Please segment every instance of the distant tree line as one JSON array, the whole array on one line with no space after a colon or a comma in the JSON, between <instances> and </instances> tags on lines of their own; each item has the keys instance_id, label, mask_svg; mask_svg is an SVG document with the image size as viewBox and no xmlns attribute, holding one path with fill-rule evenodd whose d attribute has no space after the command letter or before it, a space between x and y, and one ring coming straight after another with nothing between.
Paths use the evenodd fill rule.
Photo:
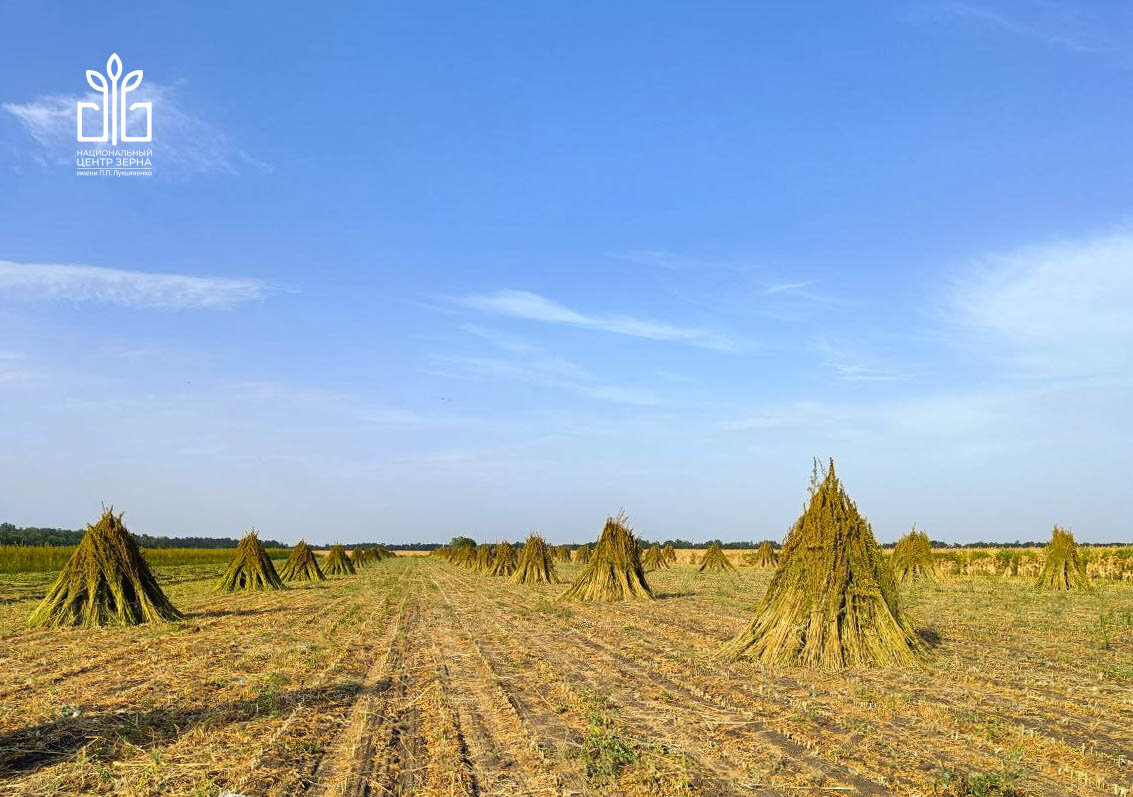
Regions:
<instances>
[{"instance_id":1,"label":"distant tree line","mask_svg":"<svg viewBox=\"0 0 1133 797\"><path fill-rule=\"evenodd\" d=\"M429 542L400 543L365 542L347 544L347 548L360 547L383 547L390 550L413 551L431 551L436 549L442 547L443 543Z\"/></svg>"},{"instance_id":2,"label":"distant tree line","mask_svg":"<svg viewBox=\"0 0 1133 797\"><path fill-rule=\"evenodd\" d=\"M86 530L73 530L32 527L18 527L10 523L0 523L0 545L48 546L73 546L78 544ZM140 547L150 549L185 548L207 549L236 547L239 541L231 538L153 536L146 534L132 534ZM285 548L289 546L273 539L261 539L262 544L268 548Z\"/></svg>"},{"instance_id":3,"label":"distant tree line","mask_svg":"<svg viewBox=\"0 0 1133 797\"><path fill-rule=\"evenodd\" d=\"M757 550L763 541L738 541L726 542L719 540L710 540L702 542L695 542L677 538L657 542L641 539L641 545L647 548L657 544L660 548L670 544L676 549L706 549L714 543L719 543L723 549L740 550ZM771 540L773 546L778 548L781 544L777 541Z\"/></svg>"}]
</instances>

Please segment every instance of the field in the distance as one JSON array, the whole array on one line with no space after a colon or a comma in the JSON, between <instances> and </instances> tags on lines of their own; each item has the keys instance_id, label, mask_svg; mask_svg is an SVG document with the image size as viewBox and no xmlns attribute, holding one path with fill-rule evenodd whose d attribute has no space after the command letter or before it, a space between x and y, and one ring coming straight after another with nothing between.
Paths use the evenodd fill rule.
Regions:
<instances>
[{"instance_id":1,"label":"field in the distance","mask_svg":"<svg viewBox=\"0 0 1133 797\"><path fill-rule=\"evenodd\" d=\"M681 566L649 575L659 601L608 605L558 603L562 585L517 587L426 557L403 557L372 565L358 575L278 592L228 595L209 591L222 566L206 564L156 568L165 588L187 619L174 625L92 630L28 630L23 625L50 574L4 575L0 584L0 794L283 794L560 795L565 794L950 795L960 773L977 775L975 794L1120 795L1133 793L1133 584L1102 581L1091 593L1036 593L1030 579L959 575L937 585L902 588L903 599L934 650L926 671L768 671L754 664L720 662L711 654L749 619L771 571L743 568L733 574L699 575L682 554ZM569 577L580 566L558 566Z\"/></svg>"}]
</instances>

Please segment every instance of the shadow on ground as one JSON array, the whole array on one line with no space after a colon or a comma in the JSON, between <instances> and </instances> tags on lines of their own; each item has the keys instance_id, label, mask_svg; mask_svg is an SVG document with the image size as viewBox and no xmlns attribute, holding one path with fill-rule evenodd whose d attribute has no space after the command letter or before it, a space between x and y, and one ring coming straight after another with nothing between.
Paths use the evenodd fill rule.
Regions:
<instances>
[{"instance_id":1,"label":"shadow on ground","mask_svg":"<svg viewBox=\"0 0 1133 797\"><path fill-rule=\"evenodd\" d=\"M96 761L109 761L120 757L123 750L150 749L169 744L195 727L206 723L213 726L244 721L270 713L285 713L300 705L310 705L320 712L348 706L363 690L358 684L339 684L313 689L302 689L223 703L180 706L138 712L129 708L106 712L68 716L0 734L0 782L63 762L85 749L87 757Z\"/></svg>"}]
</instances>

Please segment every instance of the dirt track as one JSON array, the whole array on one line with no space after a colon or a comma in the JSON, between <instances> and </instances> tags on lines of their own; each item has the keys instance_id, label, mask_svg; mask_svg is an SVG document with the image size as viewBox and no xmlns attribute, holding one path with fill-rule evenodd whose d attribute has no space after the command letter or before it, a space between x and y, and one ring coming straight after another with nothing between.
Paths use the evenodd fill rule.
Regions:
<instances>
[{"instance_id":1,"label":"dirt track","mask_svg":"<svg viewBox=\"0 0 1133 797\"><path fill-rule=\"evenodd\" d=\"M965 577L905 594L914 616L935 642L932 664L925 672L877 671L828 674L720 662L711 655L750 615L770 573L746 568L733 575L700 575L686 565L650 576L661 599L651 604L590 605L557 603L562 586L517 587L417 556L374 565L356 576L278 593L231 596L208 593L209 579L176 582L168 590L188 619L171 627L54 632L21 628L35 602L20 597L0 606L0 794L116 793L216 795L222 788L245 794L436 795L623 794L797 795L801 794L928 795L954 771L1000 775L1031 795L1114 795L1133 787L1133 630L1120 619L1133 609L1133 586L1106 585L1089 595L1036 595L1024 581ZM1090 631L1102 611L1117 619L1107 650Z\"/></svg>"}]
</instances>

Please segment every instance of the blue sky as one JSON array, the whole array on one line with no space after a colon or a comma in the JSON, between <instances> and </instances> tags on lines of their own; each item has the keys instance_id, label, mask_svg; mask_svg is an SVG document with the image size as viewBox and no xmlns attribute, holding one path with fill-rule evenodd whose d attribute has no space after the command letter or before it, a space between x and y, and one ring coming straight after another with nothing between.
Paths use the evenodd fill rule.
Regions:
<instances>
[{"instance_id":1,"label":"blue sky","mask_svg":"<svg viewBox=\"0 0 1133 797\"><path fill-rule=\"evenodd\" d=\"M1086 540L1133 540L1124 499L1133 462L1133 157L1133 10L1125 3L548 3L331 5L194 3L78 12L65 5L10 1L0 11L0 520L74 528L113 503L137 532L234 536L252 525L281 540L440 540L462 532L488 540L541 531L554 541L587 541L622 506L646 538L780 539L801 508L812 456L831 457L881 540L893 540L915 522L939 540L1044 539L1058 522ZM138 95L154 101L153 177L76 177L73 106L112 51L146 76Z\"/></svg>"}]
</instances>

